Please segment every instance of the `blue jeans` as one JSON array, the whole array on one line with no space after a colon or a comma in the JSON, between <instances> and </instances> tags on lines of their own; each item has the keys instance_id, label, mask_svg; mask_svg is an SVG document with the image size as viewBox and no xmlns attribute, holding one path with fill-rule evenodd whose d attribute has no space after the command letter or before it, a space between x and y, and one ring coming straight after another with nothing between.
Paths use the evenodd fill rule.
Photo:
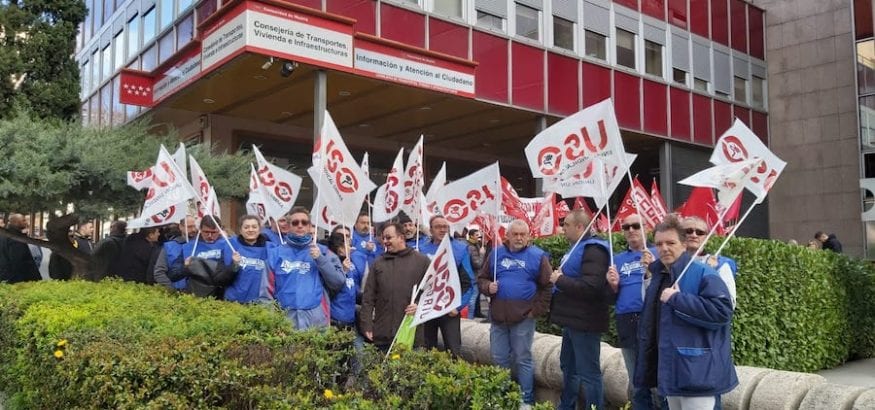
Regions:
<instances>
[{"instance_id":1,"label":"blue jeans","mask_svg":"<svg viewBox=\"0 0 875 410\"><path fill-rule=\"evenodd\" d=\"M630 348L623 348L621 349L630 384L632 410L649 410L657 408L654 405L652 396L649 388L638 388L634 386L633 381L638 352L637 346Z\"/></svg>"},{"instance_id":2,"label":"blue jeans","mask_svg":"<svg viewBox=\"0 0 875 410\"><path fill-rule=\"evenodd\" d=\"M583 384L585 399L585 409L603 409L603 385L602 374L600 370L600 333L588 332L575 330L567 327L562 328L562 341L560 357L560 366L563 372L563 388L561 394L559 409L575 410L581 383Z\"/></svg>"},{"instance_id":3,"label":"blue jeans","mask_svg":"<svg viewBox=\"0 0 875 410\"><path fill-rule=\"evenodd\" d=\"M535 321L532 317L515 324L508 324L492 323L490 330L490 344L493 362L497 365L511 370L512 374L516 374L515 380L520 384L524 403L534 404L534 376L533 363L531 351L535 329Z\"/></svg>"}]
</instances>

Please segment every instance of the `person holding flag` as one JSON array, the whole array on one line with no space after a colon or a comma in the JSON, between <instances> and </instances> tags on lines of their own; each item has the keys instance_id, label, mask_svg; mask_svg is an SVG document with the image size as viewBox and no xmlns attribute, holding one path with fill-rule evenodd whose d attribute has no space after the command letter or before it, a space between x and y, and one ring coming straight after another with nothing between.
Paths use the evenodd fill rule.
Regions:
<instances>
[{"instance_id":1,"label":"person holding flag","mask_svg":"<svg viewBox=\"0 0 875 410\"><path fill-rule=\"evenodd\" d=\"M423 232L420 231L416 221L412 220L403 210L399 215L398 220L402 225L404 229L404 236L407 247L419 250L421 246L425 244L428 240L428 236Z\"/></svg>"},{"instance_id":2,"label":"person holding flag","mask_svg":"<svg viewBox=\"0 0 875 410\"><path fill-rule=\"evenodd\" d=\"M383 352L387 352L391 345L394 337L406 315L413 315L416 311L416 305L411 303L410 293L421 281L429 267L429 258L411 248L407 247L402 226L394 221L385 224L381 233L382 242L386 252L375 260L371 267L364 286L361 309L359 313L360 328L365 338Z\"/></svg>"},{"instance_id":3,"label":"person holding flag","mask_svg":"<svg viewBox=\"0 0 875 410\"><path fill-rule=\"evenodd\" d=\"M478 276L478 285L480 292L490 297L489 317L491 322L490 335L490 345L493 362L498 366L509 369L516 366L516 380L522 389L524 405L528 406L534 403L534 371L531 351L535 329L535 318L545 313L549 305L550 293L549 275L552 270L547 253L536 246L530 244L530 229L527 223L520 219L515 219L508 227L506 244L495 248L489 255Z\"/></svg>"},{"instance_id":4,"label":"person holding flag","mask_svg":"<svg viewBox=\"0 0 875 410\"><path fill-rule=\"evenodd\" d=\"M687 252L697 260L706 263L717 271L728 287L732 299L733 309L736 305L736 291L735 278L738 270L736 260L721 255L717 256L708 254L703 251L703 242L706 238L710 228L706 222L701 218L697 216L688 216L683 219L682 224L686 238L685 243Z\"/></svg>"},{"instance_id":5,"label":"person holding flag","mask_svg":"<svg viewBox=\"0 0 875 410\"><path fill-rule=\"evenodd\" d=\"M592 236L587 229L591 221L583 210L577 209L567 215L563 224L565 238L574 245L562 259L562 265L551 273L550 281L555 287L550 313L550 321L562 327L562 341L560 357L560 365L563 372L563 387L559 409L575 409L581 384L583 385L586 400L584 409L603 409L603 382L600 367L600 348L601 334L609 330L608 306L613 302L614 296L609 287L606 279L610 260L608 243Z\"/></svg>"},{"instance_id":6,"label":"person holding flag","mask_svg":"<svg viewBox=\"0 0 875 410\"><path fill-rule=\"evenodd\" d=\"M443 338L444 346L455 356L459 356L461 348L460 310L468 305L473 287L471 286L474 281L474 275L471 267L466 245L458 240L450 238L450 242L456 267L460 280L463 304L454 308L446 315L424 323L424 340L426 349L437 348L437 333L439 328ZM449 222L443 217L437 214L429 220L431 240L420 244L420 251L430 258L434 257L443 240L449 234Z\"/></svg>"},{"instance_id":7,"label":"person holding flag","mask_svg":"<svg viewBox=\"0 0 875 410\"><path fill-rule=\"evenodd\" d=\"M608 268L607 281L616 296L615 311L615 320L618 338L630 383L634 378L634 373L638 350L638 332L639 318L643 303L643 295L650 275L646 271L647 267L654 261L655 249L647 247L643 239L646 235L646 226L641 223L641 218L636 212L622 220L621 227L628 246L627 250L615 255L613 265ZM650 389L641 389L631 386L631 397L632 409L636 410L653 408L653 401Z\"/></svg>"},{"instance_id":8,"label":"person holding flag","mask_svg":"<svg viewBox=\"0 0 875 410\"><path fill-rule=\"evenodd\" d=\"M267 249L272 245L260 231L260 219L254 215L243 215L239 220L239 235L231 239L233 246L240 254L239 271L233 283L225 289L224 298L228 301L233 301L241 303L264 303L273 301L274 285L274 276L267 268Z\"/></svg>"},{"instance_id":9,"label":"person holding flag","mask_svg":"<svg viewBox=\"0 0 875 410\"><path fill-rule=\"evenodd\" d=\"M367 261L368 265L372 264L378 256L384 252L383 248L376 243L373 237L372 232L371 219L369 213L365 211L359 214L353 227L351 246L355 249L367 256Z\"/></svg>"},{"instance_id":10,"label":"person holding flag","mask_svg":"<svg viewBox=\"0 0 875 410\"><path fill-rule=\"evenodd\" d=\"M212 296L221 297L221 288L231 282L227 279L232 277L239 270L240 254L230 248L227 241L219 240L221 236L221 227L218 223L218 218L204 217L200 223L200 235L193 240L182 244L178 253L167 253L165 258L158 257L155 268L155 279L156 283L179 290L194 293L200 296ZM196 283L191 283L193 277L197 277Z\"/></svg>"},{"instance_id":11,"label":"person holding flag","mask_svg":"<svg viewBox=\"0 0 875 410\"><path fill-rule=\"evenodd\" d=\"M268 270L274 273L276 291L275 296L277 301L297 330L328 326L330 313L326 289L337 293L344 285L346 280L339 258L322 245L316 244L313 240L313 228L308 210L302 207L294 207L288 215L288 222L292 230L285 238L285 244L269 248L267 258Z\"/></svg>"},{"instance_id":12,"label":"person holding flag","mask_svg":"<svg viewBox=\"0 0 875 410\"><path fill-rule=\"evenodd\" d=\"M638 358L634 375L634 385L639 388L658 388L660 394L665 396L671 409L714 409L717 396L729 392L739 384L731 354L731 323L733 311L728 289L715 270L706 264L691 260L692 256L686 252L686 235L680 221L675 216L669 216L655 227L655 242L660 258L647 268L652 274L651 283L646 292L640 321Z\"/></svg>"}]
</instances>

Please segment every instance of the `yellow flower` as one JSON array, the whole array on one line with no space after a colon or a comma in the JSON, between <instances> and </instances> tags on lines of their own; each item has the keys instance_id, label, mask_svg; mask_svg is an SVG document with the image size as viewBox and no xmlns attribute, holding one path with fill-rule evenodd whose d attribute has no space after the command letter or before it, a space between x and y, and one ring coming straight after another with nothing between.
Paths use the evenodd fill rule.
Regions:
<instances>
[{"instance_id":1,"label":"yellow flower","mask_svg":"<svg viewBox=\"0 0 875 410\"><path fill-rule=\"evenodd\" d=\"M400 359L400 354L393 354L391 357L392 360L395 360Z\"/></svg>"},{"instance_id":2,"label":"yellow flower","mask_svg":"<svg viewBox=\"0 0 875 410\"><path fill-rule=\"evenodd\" d=\"M323 394L325 398L330 400L334 399L335 396L332 390L328 389L325 389Z\"/></svg>"},{"instance_id":3,"label":"yellow flower","mask_svg":"<svg viewBox=\"0 0 875 410\"><path fill-rule=\"evenodd\" d=\"M58 341L56 345L57 347L62 348L66 346L67 345L67 341L66 339L62 339Z\"/></svg>"},{"instance_id":4,"label":"yellow flower","mask_svg":"<svg viewBox=\"0 0 875 410\"><path fill-rule=\"evenodd\" d=\"M58 359L62 359L64 355L64 352L60 350L56 350L54 353L54 357Z\"/></svg>"}]
</instances>

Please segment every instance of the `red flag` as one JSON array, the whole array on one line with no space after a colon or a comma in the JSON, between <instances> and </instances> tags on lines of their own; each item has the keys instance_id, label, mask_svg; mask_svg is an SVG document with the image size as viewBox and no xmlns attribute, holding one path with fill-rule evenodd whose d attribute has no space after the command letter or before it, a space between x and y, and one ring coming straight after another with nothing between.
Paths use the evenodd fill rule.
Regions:
<instances>
[{"instance_id":1,"label":"red flag","mask_svg":"<svg viewBox=\"0 0 875 410\"><path fill-rule=\"evenodd\" d=\"M524 208L520 198L510 182L502 176L501 178L502 200L502 207L505 214L517 219L521 219L529 222L528 216Z\"/></svg>"},{"instance_id":2,"label":"red flag","mask_svg":"<svg viewBox=\"0 0 875 410\"><path fill-rule=\"evenodd\" d=\"M597 232L608 232L609 230L609 223L607 218L605 214L600 214L595 224Z\"/></svg>"},{"instance_id":3,"label":"red flag","mask_svg":"<svg viewBox=\"0 0 875 410\"><path fill-rule=\"evenodd\" d=\"M124 104L134 105L148 107L153 106L153 91L154 79L142 72L131 70L123 69L120 74L120 78L119 101Z\"/></svg>"},{"instance_id":4,"label":"red flag","mask_svg":"<svg viewBox=\"0 0 875 410\"><path fill-rule=\"evenodd\" d=\"M736 199L728 209L727 209L723 219L723 226L726 227L733 225L735 221L739 218L739 214L741 206L742 195L738 195Z\"/></svg>"},{"instance_id":5,"label":"red flag","mask_svg":"<svg viewBox=\"0 0 875 410\"><path fill-rule=\"evenodd\" d=\"M700 218L705 221L709 228L719 222L716 200L712 188L704 187L694 187L689 196L681 211L681 215L685 217L695 216ZM722 225L717 228L717 233L722 235L724 232Z\"/></svg>"},{"instance_id":6,"label":"red flag","mask_svg":"<svg viewBox=\"0 0 875 410\"><path fill-rule=\"evenodd\" d=\"M628 217L636 214L635 204L632 198L633 188L630 188L627 192L617 212L614 216L615 221L621 221Z\"/></svg>"},{"instance_id":7,"label":"red flag","mask_svg":"<svg viewBox=\"0 0 875 410\"><path fill-rule=\"evenodd\" d=\"M658 215L656 210L650 199L650 195L636 177L633 181L632 185L621 203L616 216L616 221L620 222L629 216L640 213L644 223L651 228L655 226L661 219ZM636 211L636 202L641 207L640 211Z\"/></svg>"},{"instance_id":8,"label":"red flag","mask_svg":"<svg viewBox=\"0 0 875 410\"><path fill-rule=\"evenodd\" d=\"M554 204L554 210L556 218L560 219L565 218L567 214L571 212L567 204L564 200L560 200Z\"/></svg>"},{"instance_id":9,"label":"red flag","mask_svg":"<svg viewBox=\"0 0 875 410\"><path fill-rule=\"evenodd\" d=\"M652 183L650 192L651 202L658 216L660 221L665 218L668 214L668 209L663 197L660 191L655 177Z\"/></svg>"}]
</instances>

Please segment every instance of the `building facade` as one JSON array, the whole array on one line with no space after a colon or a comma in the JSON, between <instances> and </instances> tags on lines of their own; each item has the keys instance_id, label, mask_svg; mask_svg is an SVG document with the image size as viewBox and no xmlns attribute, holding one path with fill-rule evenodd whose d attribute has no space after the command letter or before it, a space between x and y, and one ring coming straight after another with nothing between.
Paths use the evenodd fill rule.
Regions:
<instances>
[{"instance_id":1,"label":"building facade","mask_svg":"<svg viewBox=\"0 0 875 410\"><path fill-rule=\"evenodd\" d=\"M526 196L536 191L522 149L538 131L588 105L612 97L627 150L640 155L632 168L646 186L656 179L671 208L681 204L689 190L674 183L704 167L715 142L736 118L746 123L767 145L770 141L769 112L775 87L766 36L770 6L735 0L233 0L86 0L90 11L81 33L77 57L82 71L82 118L90 126L114 126L148 114L152 122L174 126L183 138L202 140L234 151L254 144L301 176L308 165L314 131L323 107L328 109L354 155L370 152L372 176L378 183L400 147L411 148L421 135L425 137L426 175L433 175L445 160L452 180L498 159L503 173ZM768 206L756 207L739 234L769 236ZM313 201L307 184L298 202Z\"/></svg>"}]
</instances>

